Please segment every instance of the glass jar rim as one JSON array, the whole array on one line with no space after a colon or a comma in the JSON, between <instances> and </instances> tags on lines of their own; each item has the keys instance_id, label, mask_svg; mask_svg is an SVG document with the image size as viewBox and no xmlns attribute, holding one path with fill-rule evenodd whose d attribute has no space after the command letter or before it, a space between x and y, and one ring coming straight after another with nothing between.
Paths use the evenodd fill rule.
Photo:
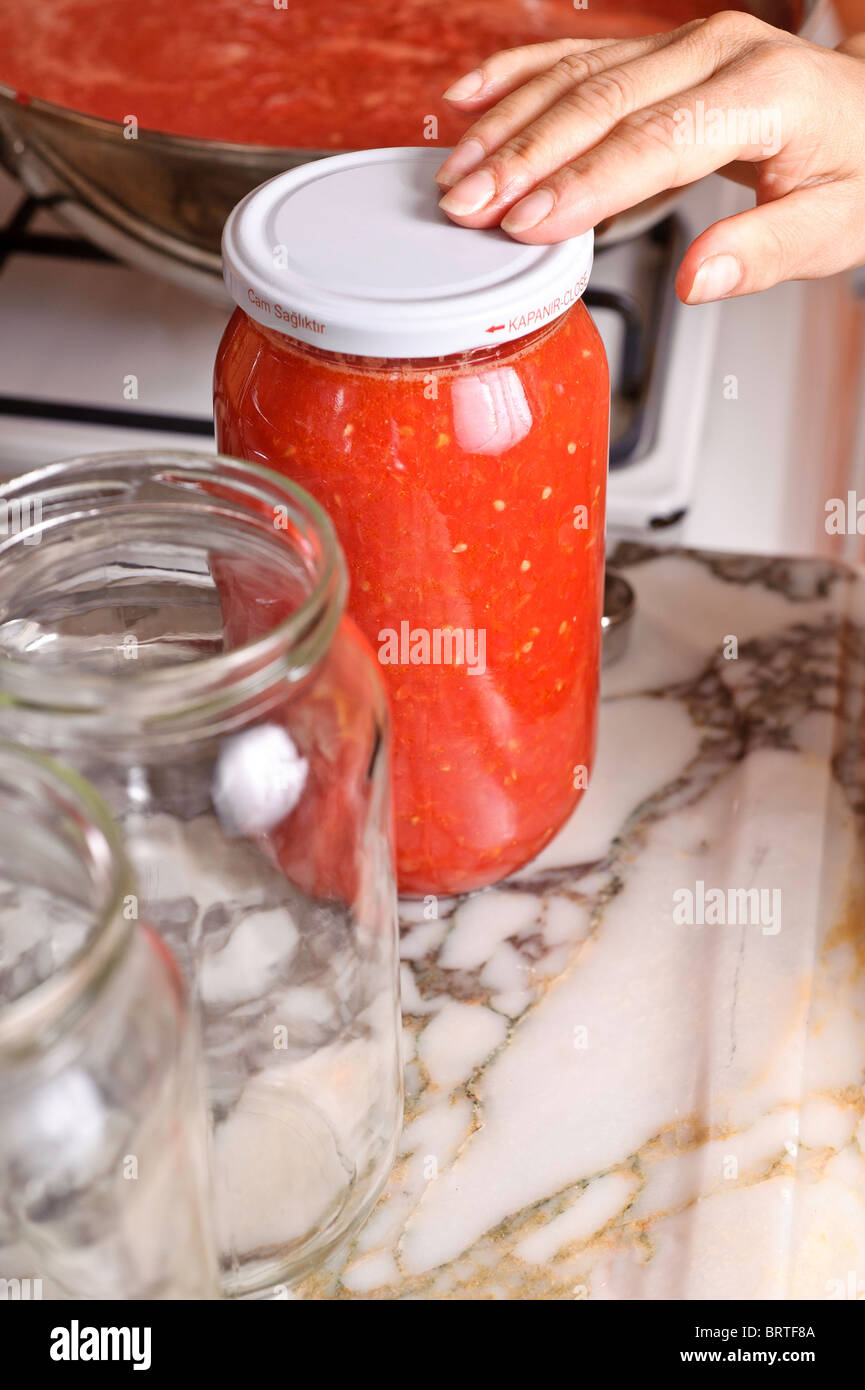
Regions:
<instances>
[{"instance_id":1,"label":"glass jar rim","mask_svg":"<svg viewBox=\"0 0 865 1390\"><path fill-rule=\"evenodd\" d=\"M353 372L376 374L384 372L427 377L430 372L466 371L471 372L489 364L511 363L560 331L576 311L588 312L584 299L580 297L559 317L530 328L514 338L495 343L484 344L434 356L390 357L356 353L328 347L296 337L289 331L258 319L239 304L233 310L272 346Z\"/></svg>"},{"instance_id":2,"label":"glass jar rim","mask_svg":"<svg viewBox=\"0 0 865 1390\"><path fill-rule=\"evenodd\" d=\"M19 508L19 522L28 503L40 503L39 520L16 526L13 533L0 538L0 566L24 546L37 544L49 529L101 514L110 515L112 502L129 505L131 491L145 483L169 482L188 486L188 496L172 504L203 520L208 514L224 518L229 504L219 493L220 487L247 500L247 512L235 507L236 517L260 522L262 513L251 504L256 500L285 511L298 531L312 541L319 560L308 592L288 616L263 634L228 651L123 675L123 700L117 700L118 678L109 673L81 669L60 663L51 667L49 680L42 664L0 652L0 704L37 714L61 710L70 717L82 716L115 730L122 726L166 731L175 721L196 710L204 721L208 708L223 713L282 680L300 681L323 656L344 610L348 583L344 558L328 515L304 489L262 465L214 453L159 449L82 455L47 465L0 485L0 507ZM46 520L40 513L46 502L76 507ZM283 537L277 544L284 555L291 542Z\"/></svg>"},{"instance_id":3,"label":"glass jar rim","mask_svg":"<svg viewBox=\"0 0 865 1390\"><path fill-rule=\"evenodd\" d=\"M96 897L92 929L80 947L50 976L10 1001L0 1004L0 1066L47 1049L86 1005L131 940L134 919L124 916L124 905L135 893L135 880L120 833L108 809L91 785L75 771L39 752L0 739L0 781L10 776L35 805L47 803L69 817Z\"/></svg>"}]
</instances>

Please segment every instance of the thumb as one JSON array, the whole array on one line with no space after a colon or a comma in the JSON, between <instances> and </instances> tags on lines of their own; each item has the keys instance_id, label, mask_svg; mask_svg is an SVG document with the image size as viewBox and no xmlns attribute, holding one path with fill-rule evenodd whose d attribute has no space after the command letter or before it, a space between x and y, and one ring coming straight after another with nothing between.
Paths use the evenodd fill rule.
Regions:
<instances>
[{"instance_id":1,"label":"thumb","mask_svg":"<svg viewBox=\"0 0 865 1390\"><path fill-rule=\"evenodd\" d=\"M861 211L865 201L865 179L845 179L798 189L776 200L718 222L701 234L688 249L676 278L676 290L683 302L695 304L759 292L787 280L817 278L842 271L865 261L865 222Z\"/></svg>"}]
</instances>

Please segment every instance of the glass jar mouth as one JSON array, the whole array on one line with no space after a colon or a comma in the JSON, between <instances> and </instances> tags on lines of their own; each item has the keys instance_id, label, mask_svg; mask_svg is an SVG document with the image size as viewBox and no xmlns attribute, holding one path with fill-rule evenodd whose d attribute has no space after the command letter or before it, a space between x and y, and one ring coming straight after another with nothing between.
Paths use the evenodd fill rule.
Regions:
<instances>
[{"instance_id":1,"label":"glass jar mouth","mask_svg":"<svg viewBox=\"0 0 865 1390\"><path fill-rule=\"evenodd\" d=\"M26 650L37 651L41 659L24 658L4 639L0 644L0 705L35 714L61 712L109 735L141 729L165 736L182 732L190 717L203 726L281 681L300 681L322 657L344 610L347 588L345 563L329 517L304 490L263 466L214 454L159 450L81 456L46 466L0 486L0 591L0 634L14 632ZM124 602L130 564L124 563L123 542L156 548L155 571L192 536L187 568L207 571L208 543L252 556L304 590L297 603L266 630L228 649L153 666L131 661L122 664L122 677L76 659L67 660L56 633L40 633L33 609L35 594L49 598L59 586L58 574L76 580L92 565L107 532L118 537L112 562L104 566L103 585L118 582L118 603Z\"/></svg>"},{"instance_id":2,"label":"glass jar mouth","mask_svg":"<svg viewBox=\"0 0 865 1390\"><path fill-rule=\"evenodd\" d=\"M46 976L0 1003L0 1067L47 1049L93 997L131 939L135 913L123 914L135 893L134 879L118 830L103 802L83 778L45 755L0 740L0 823L5 823L4 841L0 849L0 878L7 882L6 867L13 857L14 882L55 894L71 905L76 892L75 906L86 920L85 934ZM39 843L41 871L38 884L28 877L29 853ZM50 954L53 949L41 933L37 945ZM10 911L5 903L0 913Z\"/></svg>"}]
</instances>

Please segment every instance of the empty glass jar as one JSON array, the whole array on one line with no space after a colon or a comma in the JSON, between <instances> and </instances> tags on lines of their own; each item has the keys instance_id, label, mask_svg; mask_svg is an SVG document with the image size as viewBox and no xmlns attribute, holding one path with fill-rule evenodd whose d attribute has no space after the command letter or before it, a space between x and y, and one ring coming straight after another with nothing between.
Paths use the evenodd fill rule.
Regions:
<instances>
[{"instance_id":1,"label":"empty glass jar","mask_svg":"<svg viewBox=\"0 0 865 1390\"><path fill-rule=\"evenodd\" d=\"M7 485L0 496L25 523L0 545L0 732L73 761L99 788L121 826L142 885L147 915L179 960L200 1008L208 1073L217 1222L224 1286L232 1294L252 1294L294 1277L316 1262L369 1212L391 1166L401 1118L397 946L386 706L376 666L361 635L344 614L345 566L326 515L301 490L263 469L225 459L169 453L94 457L51 466Z\"/></svg>"},{"instance_id":2,"label":"empty glass jar","mask_svg":"<svg viewBox=\"0 0 865 1390\"><path fill-rule=\"evenodd\" d=\"M6 1298L197 1299L218 1296L216 1253L210 1229L206 1127L196 1034L178 967L156 935L139 921L136 890L108 812L81 780L42 757L0 743L0 1278Z\"/></svg>"}]
</instances>

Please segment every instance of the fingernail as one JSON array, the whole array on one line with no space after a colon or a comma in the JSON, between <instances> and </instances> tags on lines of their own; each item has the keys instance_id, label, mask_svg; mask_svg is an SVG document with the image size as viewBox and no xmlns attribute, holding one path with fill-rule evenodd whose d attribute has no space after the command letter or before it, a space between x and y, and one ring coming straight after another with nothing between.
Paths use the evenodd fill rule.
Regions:
<instances>
[{"instance_id":1,"label":"fingernail","mask_svg":"<svg viewBox=\"0 0 865 1390\"><path fill-rule=\"evenodd\" d=\"M460 78L443 93L443 99L458 101L469 98L477 94L484 85L483 75L480 70L474 70Z\"/></svg>"},{"instance_id":2,"label":"fingernail","mask_svg":"<svg viewBox=\"0 0 865 1390\"><path fill-rule=\"evenodd\" d=\"M495 181L489 170L480 170L463 179L440 200L439 205L446 213L458 216L465 216L477 212L490 202L496 191Z\"/></svg>"},{"instance_id":3,"label":"fingernail","mask_svg":"<svg viewBox=\"0 0 865 1390\"><path fill-rule=\"evenodd\" d=\"M709 257L699 268L686 302L691 304L715 301L729 296L740 283L743 275L743 265L736 256L726 253Z\"/></svg>"},{"instance_id":4,"label":"fingernail","mask_svg":"<svg viewBox=\"0 0 865 1390\"><path fill-rule=\"evenodd\" d=\"M514 206L502 221L501 226L508 233L521 232L536 226L548 216L555 204L554 194L548 189L540 189L535 191Z\"/></svg>"},{"instance_id":5,"label":"fingernail","mask_svg":"<svg viewBox=\"0 0 865 1390\"><path fill-rule=\"evenodd\" d=\"M485 158L486 152L479 140L472 138L459 143L445 160L435 176L437 183L446 188L450 188L460 179L471 171Z\"/></svg>"}]
</instances>

